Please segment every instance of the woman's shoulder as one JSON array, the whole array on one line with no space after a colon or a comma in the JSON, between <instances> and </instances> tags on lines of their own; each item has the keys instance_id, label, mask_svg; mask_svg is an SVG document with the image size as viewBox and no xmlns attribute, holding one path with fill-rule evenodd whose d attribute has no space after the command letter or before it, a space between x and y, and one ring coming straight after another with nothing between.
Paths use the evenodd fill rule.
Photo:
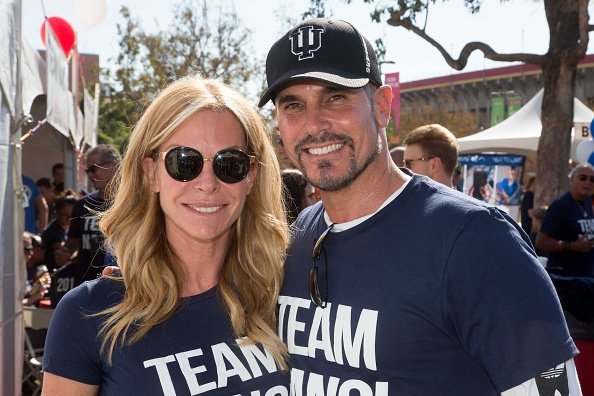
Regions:
<instances>
[{"instance_id":1,"label":"woman's shoulder","mask_svg":"<svg viewBox=\"0 0 594 396\"><path fill-rule=\"evenodd\" d=\"M124 287L122 282L112 279L103 277L91 281L87 281L69 291L59 302L57 309L61 309L61 307L72 307L78 310L83 309L92 312L98 312L107 308L122 300L124 292Z\"/></svg>"}]
</instances>

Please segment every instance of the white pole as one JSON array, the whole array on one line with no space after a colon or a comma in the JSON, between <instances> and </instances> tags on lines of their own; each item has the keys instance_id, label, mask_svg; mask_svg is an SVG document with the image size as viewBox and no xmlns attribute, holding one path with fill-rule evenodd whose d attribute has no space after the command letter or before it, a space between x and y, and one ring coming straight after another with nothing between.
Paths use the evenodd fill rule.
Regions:
<instances>
[{"instance_id":1,"label":"white pole","mask_svg":"<svg viewBox=\"0 0 594 396\"><path fill-rule=\"evenodd\" d=\"M0 0L0 8L8 14L6 19L14 29L9 32L8 42L14 47L9 49L16 54L15 77L14 91L4 91L14 103L14 114L11 113L6 97L0 93L0 216L0 231L2 235L0 243L0 395L20 395L23 363L24 339L24 328L21 303L24 284L24 261L23 246L24 212L19 196L23 193L21 176L22 172L20 143L21 123L23 117L22 104L21 36L22 0Z\"/></svg>"}]
</instances>

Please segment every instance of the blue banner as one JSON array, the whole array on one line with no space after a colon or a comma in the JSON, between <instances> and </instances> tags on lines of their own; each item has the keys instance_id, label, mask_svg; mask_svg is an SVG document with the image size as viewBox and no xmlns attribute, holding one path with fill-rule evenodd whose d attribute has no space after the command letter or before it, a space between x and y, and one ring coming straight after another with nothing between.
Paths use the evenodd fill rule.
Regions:
<instances>
[{"instance_id":1,"label":"blue banner","mask_svg":"<svg viewBox=\"0 0 594 396\"><path fill-rule=\"evenodd\" d=\"M460 164L465 165L471 166L475 165L496 166L510 166L523 167L525 162L525 156L508 154L464 154L459 156L459 160Z\"/></svg>"}]
</instances>

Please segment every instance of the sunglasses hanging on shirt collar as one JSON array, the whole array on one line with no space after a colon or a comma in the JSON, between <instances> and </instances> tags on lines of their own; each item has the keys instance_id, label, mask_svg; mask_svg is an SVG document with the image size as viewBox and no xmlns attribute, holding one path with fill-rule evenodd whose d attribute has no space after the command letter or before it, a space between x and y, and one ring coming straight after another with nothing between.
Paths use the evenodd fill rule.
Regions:
<instances>
[{"instance_id":1,"label":"sunglasses hanging on shirt collar","mask_svg":"<svg viewBox=\"0 0 594 396\"><path fill-rule=\"evenodd\" d=\"M320 292L318 271L318 262L322 254L324 243L335 224L330 224L327 229L323 232L314 244L314 247L312 253L312 267L310 271L309 285L311 301L318 307L325 308L328 302L328 264L326 259L324 260L325 264L324 288L322 292Z\"/></svg>"}]
</instances>

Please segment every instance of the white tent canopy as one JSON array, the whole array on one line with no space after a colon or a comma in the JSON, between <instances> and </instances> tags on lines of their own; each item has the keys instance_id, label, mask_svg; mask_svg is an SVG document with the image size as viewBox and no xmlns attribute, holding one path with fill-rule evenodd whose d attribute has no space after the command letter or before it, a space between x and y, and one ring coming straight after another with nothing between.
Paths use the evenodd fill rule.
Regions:
<instances>
[{"instance_id":1,"label":"white tent canopy","mask_svg":"<svg viewBox=\"0 0 594 396\"><path fill-rule=\"evenodd\" d=\"M458 139L460 153L483 152L502 152L527 155L534 155L537 151L539 139L542 130L541 117L543 91L542 89L518 111L500 123L479 133ZM594 117L594 112L575 97L574 102L574 125L578 128L589 126ZM574 139L572 135L572 157L574 157L575 147L579 140L585 138L579 133Z\"/></svg>"},{"instance_id":2,"label":"white tent canopy","mask_svg":"<svg viewBox=\"0 0 594 396\"><path fill-rule=\"evenodd\" d=\"M96 142L96 132L98 108L98 91L96 86L94 95L85 95L86 124L77 102L69 91L52 91L55 87L48 83L48 79L56 80L57 68L50 63L44 61L21 35L22 0L0 0L0 230L2 234L0 241L0 329L0 395L19 395L21 391L21 379L23 370L24 328L22 301L25 283L25 267L23 251L24 208L22 174L23 167L35 181L39 177L51 175L51 164L61 161L71 171L70 183L66 172L67 186L73 186L76 179L76 153L71 140L75 142L77 150ZM23 133L23 122L34 109L38 113L33 122L39 122L36 134L26 134L27 138L20 140ZM59 109L67 115L71 113L79 117L67 118L61 133L56 130L55 118L48 117L48 108L55 112ZM63 58L61 83L68 87L68 62ZM55 46L47 46L46 57L51 59L53 53L62 54ZM78 81L78 74L74 74L73 80ZM56 94L53 103L51 94ZM25 129L33 127L26 124Z\"/></svg>"}]
</instances>

